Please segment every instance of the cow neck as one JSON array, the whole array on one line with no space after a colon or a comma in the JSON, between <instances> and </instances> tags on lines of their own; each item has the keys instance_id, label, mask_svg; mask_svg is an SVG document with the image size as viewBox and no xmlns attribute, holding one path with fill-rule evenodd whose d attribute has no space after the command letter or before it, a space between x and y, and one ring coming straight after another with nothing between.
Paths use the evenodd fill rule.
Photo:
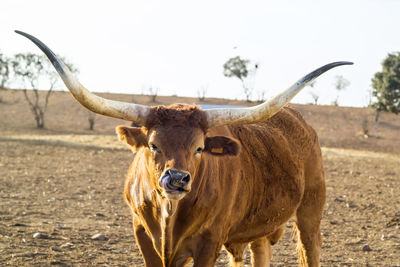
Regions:
<instances>
[{"instance_id":1,"label":"cow neck","mask_svg":"<svg viewBox=\"0 0 400 267\"><path fill-rule=\"evenodd\" d=\"M173 236L172 234L176 220L176 212L178 205L179 200L170 200L164 197L160 199L161 205L161 223L160 221L162 235L161 238L161 250L164 266L170 266L168 261L172 259L172 257L175 252Z\"/></svg>"}]
</instances>

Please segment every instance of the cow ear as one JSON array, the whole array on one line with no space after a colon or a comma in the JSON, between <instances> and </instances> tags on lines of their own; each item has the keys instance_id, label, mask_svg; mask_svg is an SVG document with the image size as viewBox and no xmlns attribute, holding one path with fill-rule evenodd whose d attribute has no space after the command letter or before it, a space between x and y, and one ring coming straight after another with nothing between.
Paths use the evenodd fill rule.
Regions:
<instances>
[{"instance_id":1,"label":"cow ear","mask_svg":"<svg viewBox=\"0 0 400 267\"><path fill-rule=\"evenodd\" d=\"M122 141L126 143L130 146L133 151L137 151L141 146L147 146L147 138L145 134L142 130L141 128L124 126L117 126L116 129L116 133L118 134L120 141Z\"/></svg>"},{"instance_id":2,"label":"cow ear","mask_svg":"<svg viewBox=\"0 0 400 267\"><path fill-rule=\"evenodd\" d=\"M215 136L211 137L207 137L205 141L205 145L204 152L209 153L216 156L222 156L229 155L234 156L238 155L240 150L240 146L238 142L237 141L224 136Z\"/></svg>"}]
</instances>

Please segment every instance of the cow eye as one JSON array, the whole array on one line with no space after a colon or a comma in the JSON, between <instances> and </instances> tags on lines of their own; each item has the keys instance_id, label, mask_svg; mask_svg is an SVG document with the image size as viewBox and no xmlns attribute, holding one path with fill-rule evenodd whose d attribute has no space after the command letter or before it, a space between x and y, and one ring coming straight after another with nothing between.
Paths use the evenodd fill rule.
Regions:
<instances>
[{"instance_id":1,"label":"cow eye","mask_svg":"<svg viewBox=\"0 0 400 267\"><path fill-rule=\"evenodd\" d=\"M202 147L198 147L196 150L195 154L199 154L202 153L203 149Z\"/></svg>"},{"instance_id":2,"label":"cow eye","mask_svg":"<svg viewBox=\"0 0 400 267\"><path fill-rule=\"evenodd\" d=\"M150 150L157 153L161 153L160 152L159 148L155 145L154 144L150 144Z\"/></svg>"}]
</instances>

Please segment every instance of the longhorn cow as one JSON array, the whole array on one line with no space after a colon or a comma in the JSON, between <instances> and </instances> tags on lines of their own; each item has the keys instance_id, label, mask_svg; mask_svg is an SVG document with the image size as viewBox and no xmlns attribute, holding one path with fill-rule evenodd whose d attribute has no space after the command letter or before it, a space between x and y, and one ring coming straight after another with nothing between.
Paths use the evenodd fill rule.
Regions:
<instances>
[{"instance_id":1,"label":"longhorn cow","mask_svg":"<svg viewBox=\"0 0 400 267\"><path fill-rule=\"evenodd\" d=\"M245 248L250 244L253 266L268 266L272 256L271 247L280 239L287 221L293 217L298 234L298 254L300 264L304 266L319 266L321 242L320 225L325 199L325 184L321 152L317 134L303 119L299 113L286 105L299 91L321 74L336 66L353 64L349 62L335 62L319 68L302 78L282 93L256 107L203 110L195 105L147 106L104 99L91 93L81 85L64 64L47 46L31 35L16 31L35 43L48 57L72 94L81 104L92 111L103 115L122 119L140 124L142 128L122 126L116 128L119 138L130 146L135 155L126 178L124 197L131 210L135 237L147 267L184 266L192 260L197 267L213 266L223 245L230 255L232 266L242 266Z\"/></svg>"}]
</instances>

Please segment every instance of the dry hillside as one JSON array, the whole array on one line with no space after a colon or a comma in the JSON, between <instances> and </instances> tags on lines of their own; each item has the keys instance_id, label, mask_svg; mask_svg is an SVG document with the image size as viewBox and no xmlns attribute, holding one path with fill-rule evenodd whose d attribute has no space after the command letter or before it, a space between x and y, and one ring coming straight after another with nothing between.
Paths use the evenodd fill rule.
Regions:
<instances>
[{"instance_id":1,"label":"dry hillside","mask_svg":"<svg viewBox=\"0 0 400 267\"><path fill-rule=\"evenodd\" d=\"M312 125L318 133L322 146L331 147L358 149L383 152L398 153L400 149L400 117L392 114L381 114L379 127L374 126L375 112L367 108L357 108L313 105L292 105L302 113L308 123ZM95 132L88 131L88 111L76 102L68 92L56 92L51 96L46 118L46 130L36 130L34 121L21 90L9 90L0 92L4 103L0 103L0 135L33 133L42 135L66 133L93 134L114 134L114 129L116 125L129 123L120 120L101 116L96 116ZM199 104L248 105L246 101L236 101L220 99L207 99L201 102L196 98L187 98L158 96L155 103L151 103L151 96L116 94L99 94L110 99L152 105L179 103ZM368 136L363 136L363 127L370 131Z\"/></svg>"}]
</instances>

